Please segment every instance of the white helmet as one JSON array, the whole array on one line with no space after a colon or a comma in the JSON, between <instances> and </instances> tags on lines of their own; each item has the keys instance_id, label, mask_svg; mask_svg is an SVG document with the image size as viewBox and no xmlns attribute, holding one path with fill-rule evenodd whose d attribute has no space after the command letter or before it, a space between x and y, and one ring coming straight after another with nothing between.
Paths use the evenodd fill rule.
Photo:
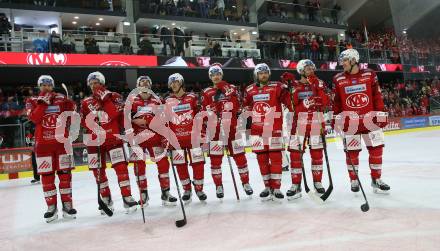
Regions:
<instances>
[{"instance_id":1,"label":"white helmet","mask_svg":"<svg viewBox=\"0 0 440 251\"><path fill-rule=\"evenodd\" d=\"M142 76L138 77L136 84L136 87L140 87L140 83L142 80L146 80L149 81L150 88L151 88L152 82L151 78L148 76Z\"/></svg>"},{"instance_id":2,"label":"white helmet","mask_svg":"<svg viewBox=\"0 0 440 251\"><path fill-rule=\"evenodd\" d=\"M258 75L258 73L263 72L265 71L269 73L270 76L271 72L271 71L269 67L266 63L259 63L261 64L257 64L254 69L254 77L257 81L258 77L257 79Z\"/></svg>"},{"instance_id":3,"label":"white helmet","mask_svg":"<svg viewBox=\"0 0 440 251\"><path fill-rule=\"evenodd\" d=\"M171 88L171 83L175 81L181 81L182 85L183 85L184 80L183 76L179 73L173 73L175 74L170 75L168 79L168 87Z\"/></svg>"},{"instance_id":4,"label":"white helmet","mask_svg":"<svg viewBox=\"0 0 440 251\"><path fill-rule=\"evenodd\" d=\"M95 79L99 81L101 84L105 85L105 78L103 74L101 72L97 71L95 72L93 72L88 75L87 80L87 85L89 85L90 81Z\"/></svg>"},{"instance_id":5,"label":"white helmet","mask_svg":"<svg viewBox=\"0 0 440 251\"><path fill-rule=\"evenodd\" d=\"M316 70L316 67L314 63L309 59L304 59L299 61L296 68L297 68L297 72L301 75L305 74L304 73L304 70L306 66L312 66L313 70Z\"/></svg>"},{"instance_id":6,"label":"white helmet","mask_svg":"<svg viewBox=\"0 0 440 251\"><path fill-rule=\"evenodd\" d=\"M221 67L218 65L214 65L210 67L208 72L209 74L210 79L212 75L219 73L222 75L223 75L223 71Z\"/></svg>"},{"instance_id":7,"label":"white helmet","mask_svg":"<svg viewBox=\"0 0 440 251\"><path fill-rule=\"evenodd\" d=\"M49 75L41 75L38 79L38 80L37 84L39 88L41 85L42 84L47 84L52 85L53 88L55 86L54 79Z\"/></svg>"},{"instance_id":8,"label":"white helmet","mask_svg":"<svg viewBox=\"0 0 440 251\"><path fill-rule=\"evenodd\" d=\"M342 51L339 56L339 58L338 60L340 65L342 65L342 62L346 59L353 60L357 63L359 63L360 56L358 51L354 49L348 49L343 51Z\"/></svg>"}]
</instances>

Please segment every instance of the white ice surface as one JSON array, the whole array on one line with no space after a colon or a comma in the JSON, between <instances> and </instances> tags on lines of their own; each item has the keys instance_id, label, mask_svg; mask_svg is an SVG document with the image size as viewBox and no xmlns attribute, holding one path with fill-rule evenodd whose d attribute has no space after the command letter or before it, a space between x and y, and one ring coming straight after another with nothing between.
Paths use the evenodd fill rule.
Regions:
<instances>
[{"instance_id":1,"label":"white ice surface","mask_svg":"<svg viewBox=\"0 0 440 251\"><path fill-rule=\"evenodd\" d=\"M225 158L223 164L225 198L221 203L216 197L208 162L205 168L205 189L208 196L207 205L202 205L194 195L192 204L187 207L188 225L178 230L173 222L181 216L179 207L165 208L161 206L157 172L154 165L147 165L150 197L150 204L146 209L147 224L143 225L140 210L130 216L124 213L114 171L109 169L108 174L115 205L114 217L101 216L97 210L96 187L91 172L73 173L73 203L78 211L77 219L72 221L59 220L51 225L44 222L43 217L46 207L40 185L30 185L30 179L24 179L0 182L0 250L287 250L440 250L440 131L431 131L387 136L384 154L383 180L392 187L389 195L374 194L370 185L367 150L361 152L360 174L371 208L367 213L361 212L360 206L363 202L361 193L353 194L350 190L343 152L337 148L337 143L329 143L329 155L335 189L327 202L322 205L317 204L304 193L302 198L293 202L285 201L281 204L260 202L258 195L263 186L254 154L247 154L251 176L251 184L256 192L252 199L246 198L240 186L241 202L236 201L228 165ZM282 190L286 191L291 185L290 172L284 172ZM134 181L133 170L130 170L133 195L138 199L138 190ZM310 161L308 153L305 157L306 169L310 171ZM176 195L175 185L172 179L172 193ZM327 175L323 179L327 188ZM312 175L307 171L310 182Z\"/></svg>"}]
</instances>

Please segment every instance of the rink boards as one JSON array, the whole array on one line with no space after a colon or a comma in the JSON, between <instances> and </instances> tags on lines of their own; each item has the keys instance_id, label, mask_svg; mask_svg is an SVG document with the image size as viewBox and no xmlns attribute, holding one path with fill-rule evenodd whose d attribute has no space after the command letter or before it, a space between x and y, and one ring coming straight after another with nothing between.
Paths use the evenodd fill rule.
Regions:
<instances>
[{"instance_id":1,"label":"rink boards","mask_svg":"<svg viewBox=\"0 0 440 251\"><path fill-rule=\"evenodd\" d=\"M436 130L440 130L440 126L430 126L432 127L414 128L397 130L387 131L385 133L386 136L391 135L403 134L415 132L432 131ZM32 171L25 171L23 172L19 172L15 174L0 174L0 181L14 179L34 177ZM79 165L77 166L76 166L73 172L82 172L87 171L89 170L87 165ZM336 138L332 137L327 139L327 143L332 143L340 141L340 138ZM247 147L246 150L247 154L252 152L250 147ZM147 163L148 164L153 164L153 162L151 162L148 158ZM109 168L111 164L107 164L107 168ZM128 165L132 167L132 164Z\"/></svg>"}]
</instances>

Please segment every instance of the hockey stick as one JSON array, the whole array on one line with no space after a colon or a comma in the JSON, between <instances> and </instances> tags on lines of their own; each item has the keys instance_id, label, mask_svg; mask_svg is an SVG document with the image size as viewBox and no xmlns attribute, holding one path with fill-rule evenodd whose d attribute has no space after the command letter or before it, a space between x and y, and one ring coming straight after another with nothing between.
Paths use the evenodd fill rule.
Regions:
<instances>
[{"instance_id":1,"label":"hockey stick","mask_svg":"<svg viewBox=\"0 0 440 251\"><path fill-rule=\"evenodd\" d=\"M98 163L97 176L98 176L97 181L98 200L98 204L101 210L102 209L106 215L110 217L113 216L113 211L108 207L106 203L102 200L100 192L100 170L102 166L101 159L101 148L99 140L99 133L98 131L97 136L98 143L97 150ZM98 121L98 125L100 128L100 120L99 111L97 113Z\"/></svg>"},{"instance_id":2,"label":"hockey stick","mask_svg":"<svg viewBox=\"0 0 440 251\"><path fill-rule=\"evenodd\" d=\"M314 199L316 199L315 198L311 192L311 191L309 188L307 181L306 174L304 166L303 155L305 151L305 144L307 137L304 137L303 143L299 145L301 150L300 159L301 167L303 175L303 181L305 190L308 195Z\"/></svg>"},{"instance_id":3,"label":"hockey stick","mask_svg":"<svg viewBox=\"0 0 440 251\"><path fill-rule=\"evenodd\" d=\"M350 164L355 174L362 192L365 202L365 203L360 206L362 207L360 207L363 212L367 212L369 209L369 204L366 196L362 185L358 175L358 173L353 164L352 158L348 152L347 145L345 137L343 140L344 146L344 150L350 162Z\"/></svg>"},{"instance_id":4,"label":"hockey stick","mask_svg":"<svg viewBox=\"0 0 440 251\"><path fill-rule=\"evenodd\" d=\"M326 164L328 174L329 178L329 186L325 193L319 197L323 200L321 201L326 201L332 192L333 190L333 183L330 168L327 149L327 144L326 139L324 134L324 130L321 126L321 137L323 144L324 153ZM318 111L319 113L318 116L321 116L321 112L319 108ZM320 119L319 124L321 124L321 120Z\"/></svg>"},{"instance_id":5,"label":"hockey stick","mask_svg":"<svg viewBox=\"0 0 440 251\"><path fill-rule=\"evenodd\" d=\"M180 228L186 225L187 223L187 219L186 214L181 196L181 192L180 190L178 181L175 168L173 161L172 151L171 150L169 151L170 157L170 162L176 186L176 189L178 193L179 201L181 206L181 210L183 215L183 219L179 220L176 220L175 223L176 227ZM162 103L162 101L160 97L150 89L148 89L148 93L152 94L151 95ZM169 127L168 123L167 122L164 126ZM168 145L169 147L169 143L168 141Z\"/></svg>"},{"instance_id":6,"label":"hockey stick","mask_svg":"<svg viewBox=\"0 0 440 251\"><path fill-rule=\"evenodd\" d=\"M301 149L300 155L300 159L301 167L303 175L303 181L305 190L308 195L314 200L316 200L316 196L314 196L310 189L307 183L307 180L304 166L303 155L305 151L305 145L306 137L304 137L302 144L302 146L300 142L299 148ZM288 88L289 86L289 91L291 98L291 103L294 114L293 119L294 122L297 119L295 111L295 105L293 99L293 88L291 83L289 83Z\"/></svg>"},{"instance_id":7,"label":"hockey stick","mask_svg":"<svg viewBox=\"0 0 440 251\"><path fill-rule=\"evenodd\" d=\"M238 191L235 177L234 173L230 156L230 153L228 148L228 144L223 143L223 145L226 149L226 154L228 161L229 166L233 182L235 192L237 200L240 201L240 199ZM224 129L222 125L222 121L221 116L219 111L217 111L217 116L220 120L220 130L223 140L229 141L228 140L229 136L227 139L226 136L224 132ZM217 92L215 96L214 97L214 101L217 102L218 102L221 91L220 89L217 89Z\"/></svg>"},{"instance_id":8,"label":"hockey stick","mask_svg":"<svg viewBox=\"0 0 440 251\"><path fill-rule=\"evenodd\" d=\"M238 191L235 177L232 165L229 149L226 149L226 154L228 161L229 166L232 178L234 187L237 200L240 201L240 199ZM220 125L221 130L223 137L224 139L225 137L224 131L221 124ZM225 147L226 148L228 147L227 144L223 144Z\"/></svg>"},{"instance_id":9,"label":"hockey stick","mask_svg":"<svg viewBox=\"0 0 440 251\"><path fill-rule=\"evenodd\" d=\"M60 84L62 85L62 87L66 93L66 96L69 97L69 93L67 88L65 84L64 83Z\"/></svg>"},{"instance_id":10,"label":"hockey stick","mask_svg":"<svg viewBox=\"0 0 440 251\"><path fill-rule=\"evenodd\" d=\"M144 206L144 202L142 196L142 191L140 186L139 169L139 168L136 162L134 162L134 165L137 178L137 183L140 195L140 203L142 215L144 225L146 222L145 217Z\"/></svg>"},{"instance_id":11,"label":"hockey stick","mask_svg":"<svg viewBox=\"0 0 440 251\"><path fill-rule=\"evenodd\" d=\"M329 178L329 186L324 194L320 196L321 201L326 201L332 192L333 190L333 183L331 174L329 161L328 159L327 144L324 132L324 129L322 125L321 114L321 108L318 107L318 118L319 118L318 122L320 126L320 134L323 145L324 154L326 163L327 170ZM316 87L314 84L312 87L313 94L316 95ZM325 128L325 123L324 126Z\"/></svg>"},{"instance_id":12,"label":"hockey stick","mask_svg":"<svg viewBox=\"0 0 440 251\"><path fill-rule=\"evenodd\" d=\"M175 223L176 227L180 228L186 225L187 223L187 219L186 214L183 203L181 197L181 193L176 173L175 168L173 161L172 150L170 150L170 157L171 165L175 182L177 191L178 193L179 201L180 203L183 216L183 219L179 220L176 220Z\"/></svg>"}]
</instances>

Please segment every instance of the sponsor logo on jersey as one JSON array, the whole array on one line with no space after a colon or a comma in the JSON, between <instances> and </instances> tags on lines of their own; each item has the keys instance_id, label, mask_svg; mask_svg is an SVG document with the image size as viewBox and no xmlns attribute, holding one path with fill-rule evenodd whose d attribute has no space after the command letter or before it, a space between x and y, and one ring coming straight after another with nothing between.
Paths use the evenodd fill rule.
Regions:
<instances>
[{"instance_id":1,"label":"sponsor logo on jersey","mask_svg":"<svg viewBox=\"0 0 440 251\"><path fill-rule=\"evenodd\" d=\"M365 107L369 104L369 96L363 93L354 93L347 97L346 101L346 105L351 108L355 109L359 109Z\"/></svg>"},{"instance_id":2,"label":"sponsor logo on jersey","mask_svg":"<svg viewBox=\"0 0 440 251\"><path fill-rule=\"evenodd\" d=\"M152 107L148 106L139 106L137 110L138 113L151 113L152 111Z\"/></svg>"},{"instance_id":3,"label":"sponsor logo on jersey","mask_svg":"<svg viewBox=\"0 0 440 251\"><path fill-rule=\"evenodd\" d=\"M203 159L204 157L203 153L202 151L197 149L193 149L192 153L192 157L191 155L193 161L200 160L198 159Z\"/></svg>"},{"instance_id":4,"label":"sponsor logo on jersey","mask_svg":"<svg viewBox=\"0 0 440 251\"><path fill-rule=\"evenodd\" d=\"M97 166L98 164L98 159L94 157L92 157L89 161L89 165L93 166Z\"/></svg>"},{"instance_id":5,"label":"sponsor logo on jersey","mask_svg":"<svg viewBox=\"0 0 440 251\"><path fill-rule=\"evenodd\" d=\"M57 124L58 114L56 114L52 113L52 114L45 115L42 120L42 126L45 128L49 129L53 129L57 127Z\"/></svg>"},{"instance_id":6,"label":"sponsor logo on jersey","mask_svg":"<svg viewBox=\"0 0 440 251\"><path fill-rule=\"evenodd\" d=\"M178 113L178 112L182 112L191 110L190 104L182 104L180 105L179 105L172 107L173 112Z\"/></svg>"},{"instance_id":7,"label":"sponsor logo on jersey","mask_svg":"<svg viewBox=\"0 0 440 251\"><path fill-rule=\"evenodd\" d=\"M60 112L60 107L58 106L48 106L46 110L45 111L46 114L51 113L56 113Z\"/></svg>"},{"instance_id":8,"label":"sponsor logo on jersey","mask_svg":"<svg viewBox=\"0 0 440 251\"><path fill-rule=\"evenodd\" d=\"M301 100L306 99L312 96L313 94L313 92L311 91L307 91L303 92L299 92L298 95L299 99Z\"/></svg>"},{"instance_id":9,"label":"sponsor logo on jersey","mask_svg":"<svg viewBox=\"0 0 440 251\"><path fill-rule=\"evenodd\" d=\"M342 81L338 81L337 84L340 85L346 85L350 83L346 80L340 80Z\"/></svg>"},{"instance_id":10,"label":"sponsor logo on jersey","mask_svg":"<svg viewBox=\"0 0 440 251\"><path fill-rule=\"evenodd\" d=\"M256 116L263 116L268 113L271 109L271 107L266 103L262 102L258 102L254 104L253 109L253 115Z\"/></svg>"},{"instance_id":11,"label":"sponsor logo on jersey","mask_svg":"<svg viewBox=\"0 0 440 251\"><path fill-rule=\"evenodd\" d=\"M256 140L258 141L253 142L253 147L259 147L263 146L263 144L260 140Z\"/></svg>"},{"instance_id":12,"label":"sponsor logo on jersey","mask_svg":"<svg viewBox=\"0 0 440 251\"><path fill-rule=\"evenodd\" d=\"M269 98L269 94L257 94L259 95L255 95L253 96L253 100L254 102L263 101L269 101L270 97Z\"/></svg>"},{"instance_id":13,"label":"sponsor logo on jersey","mask_svg":"<svg viewBox=\"0 0 440 251\"><path fill-rule=\"evenodd\" d=\"M59 166L62 168L63 167L67 168L72 166L73 160L73 156L71 155L65 155L61 157L60 156L59 163L60 161Z\"/></svg>"},{"instance_id":14,"label":"sponsor logo on jersey","mask_svg":"<svg viewBox=\"0 0 440 251\"><path fill-rule=\"evenodd\" d=\"M183 155L182 155L178 153L175 155L174 155L173 159L177 161L184 160L184 159Z\"/></svg>"},{"instance_id":15,"label":"sponsor logo on jersey","mask_svg":"<svg viewBox=\"0 0 440 251\"><path fill-rule=\"evenodd\" d=\"M50 170L51 166L51 164L47 161L43 161L38 168L40 171L47 170L45 169Z\"/></svg>"},{"instance_id":16,"label":"sponsor logo on jersey","mask_svg":"<svg viewBox=\"0 0 440 251\"><path fill-rule=\"evenodd\" d=\"M237 141L233 141L233 152L235 153L244 151L244 147L241 143Z\"/></svg>"},{"instance_id":17,"label":"sponsor logo on jersey","mask_svg":"<svg viewBox=\"0 0 440 251\"><path fill-rule=\"evenodd\" d=\"M214 145L211 149L211 151L215 152L220 151L222 150L222 146L219 145L218 144Z\"/></svg>"},{"instance_id":18,"label":"sponsor logo on jersey","mask_svg":"<svg viewBox=\"0 0 440 251\"><path fill-rule=\"evenodd\" d=\"M366 89L366 84L358 84L360 85L349 86L345 87L345 93L348 94L356 93L366 91L367 87Z\"/></svg>"},{"instance_id":19,"label":"sponsor logo on jersey","mask_svg":"<svg viewBox=\"0 0 440 251\"><path fill-rule=\"evenodd\" d=\"M227 100L227 96L226 98L225 94L221 93L218 97L217 96L218 100L216 100L216 95L212 96L212 99L214 102Z\"/></svg>"},{"instance_id":20,"label":"sponsor logo on jersey","mask_svg":"<svg viewBox=\"0 0 440 251\"><path fill-rule=\"evenodd\" d=\"M356 147L360 146L360 142L356 139L354 138L346 145L349 147Z\"/></svg>"}]
</instances>

